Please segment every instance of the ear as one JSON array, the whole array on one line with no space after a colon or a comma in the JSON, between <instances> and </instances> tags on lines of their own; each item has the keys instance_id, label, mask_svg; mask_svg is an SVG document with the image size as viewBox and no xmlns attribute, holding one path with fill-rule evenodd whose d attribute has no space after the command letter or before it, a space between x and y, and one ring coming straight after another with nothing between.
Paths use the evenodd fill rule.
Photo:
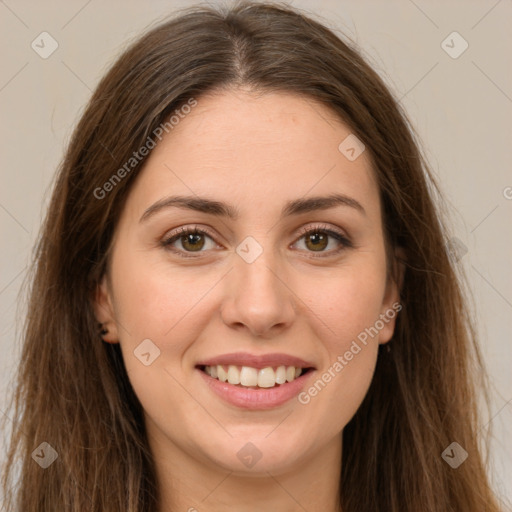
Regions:
<instances>
[{"instance_id":1,"label":"ear","mask_svg":"<svg viewBox=\"0 0 512 512\"><path fill-rule=\"evenodd\" d=\"M115 319L114 311L112 303L112 298L108 281L106 274L104 274L103 278L96 288L93 304L95 315L98 323L102 324L103 329L107 330L107 334L101 334L102 339L106 342L111 343L119 343L117 325Z\"/></svg>"},{"instance_id":2,"label":"ear","mask_svg":"<svg viewBox=\"0 0 512 512\"><path fill-rule=\"evenodd\" d=\"M394 256L392 264L392 271L388 277L381 310L380 320L383 322L384 326L379 333L379 344L387 343L392 337L394 332L396 321L396 317L403 306L400 302L400 293L404 279L406 255L403 247L397 247L394 252Z\"/></svg>"}]
</instances>

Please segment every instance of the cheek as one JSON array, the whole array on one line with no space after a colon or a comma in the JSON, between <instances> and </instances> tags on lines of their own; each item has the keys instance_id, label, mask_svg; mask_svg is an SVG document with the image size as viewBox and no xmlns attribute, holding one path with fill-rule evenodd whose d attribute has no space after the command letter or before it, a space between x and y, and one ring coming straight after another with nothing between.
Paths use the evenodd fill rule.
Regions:
<instances>
[{"instance_id":1,"label":"cheek","mask_svg":"<svg viewBox=\"0 0 512 512\"><path fill-rule=\"evenodd\" d=\"M175 267L161 261L154 263L143 253L139 256L135 253L132 257L117 258L112 278L116 281L115 296L115 313L119 328L121 349L126 369L133 388L144 409L157 424L167 425L171 416L184 409L199 416L202 412L197 404L183 388L183 356L194 340L198 339L204 327L200 320L203 301L218 280L218 276L210 275L195 279L191 271L177 271ZM174 426L175 430L181 432L181 427ZM192 411L197 406L199 411Z\"/></svg>"},{"instance_id":2,"label":"cheek","mask_svg":"<svg viewBox=\"0 0 512 512\"><path fill-rule=\"evenodd\" d=\"M374 328L381 312L383 295L385 290L385 267L378 259L369 264L341 268L322 282L322 286L313 287L307 279L303 281L302 296L307 298L306 302L309 309L308 318L315 324L314 328L320 349L324 352L324 366L318 373L317 377L299 398L300 402L310 414L329 418L330 433L342 428L348 423L359 407L369 387L374 373L378 350L378 333Z\"/></svg>"},{"instance_id":3,"label":"cheek","mask_svg":"<svg viewBox=\"0 0 512 512\"><path fill-rule=\"evenodd\" d=\"M343 349L353 339L370 327L377 321L381 312L386 283L385 264L378 258L369 257L350 265L342 266L338 269L332 271L320 281L314 278L301 278L303 281L297 283L302 297L308 297L305 301L311 310L310 317L313 313L321 320L324 327L321 332L325 333L325 339L331 350Z\"/></svg>"},{"instance_id":4,"label":"cheek","mask_svg":"<svg viewBox=\"0 0 512 512\"><path fill-rule=\"evenodd\" d=\"M201 301L210 289L214 287L218 277L212 273L198 277L192 269L180 270L164 261L152 262L142 253L141 257L119 259L117 267L116 305L116 318L125 328L121 335L122 341L132 344L145 338L153 338L158 345L166 339L178 340L182 338L176 334L182 331L187 331L189 339L193 334L197 316ZM179 350L179 343L174 349Z\"/></svg>"}]
</instances>

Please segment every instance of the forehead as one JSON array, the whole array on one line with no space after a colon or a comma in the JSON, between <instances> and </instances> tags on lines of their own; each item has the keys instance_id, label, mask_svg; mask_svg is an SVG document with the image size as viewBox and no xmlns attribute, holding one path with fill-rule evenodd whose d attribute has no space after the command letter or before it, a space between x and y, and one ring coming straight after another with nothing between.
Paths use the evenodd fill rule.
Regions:
<instances>
[{"instance_id":1,"label":"forehead","mask_svg":"<svg viewBox=\"0 0 512 512\"><path fill-rule=\"evenodd\" d=\"M353 131L328 108L312 99L289 93L257 93L239 90L218 92L197 98L197 104L175 124L152 151L131 192L131 202L140 210L167 194L205 195L236 204L241 212L250 206L280 209L286 200L312 195L316 196L336 192L356 197L369 211L378 210L378 192L369 156L366 151L352 161L338 148Z\"/></svg>"}]
</instances>

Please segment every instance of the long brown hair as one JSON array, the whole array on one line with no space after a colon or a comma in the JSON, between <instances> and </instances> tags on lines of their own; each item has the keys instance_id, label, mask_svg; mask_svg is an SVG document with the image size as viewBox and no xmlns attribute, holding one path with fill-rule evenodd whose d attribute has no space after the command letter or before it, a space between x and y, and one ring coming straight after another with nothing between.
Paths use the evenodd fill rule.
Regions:
<instances>
[{"instance_id":1,"label":"long brown hair","mask_svg":"<svg viewBox=\"0 0 512 512\"><path fill-rule=\"evenodd\" d=\"M343 41L327 27L291 7L277 4L240 2L229 8L192 7L149 31L124 52L98 85L75 131L57 176L34 260L20 366L11 415L14 421L3 485L9 511L99 511L148 512L156 510L159 496L155 470L145 434L142 408L131 387L118 345L101 342L91 300L96 286L103 275L116 224L130 188L146 158L141 159L108 187L103 187L174 112L190 100L215 89L243 86L262 91L284 91L322 102L348 124L370 153L380 189L386 240L390 247L404 247L406 267L401 294L402 309L389 352L381 345L374 378L362 404L343 432L343 453L340 495L343 512L498 511L498 505L490 486L479 436L478 390L488 399L485 375L461 281L445 243L446 229L443 215L436 203L439 192L402 110L379 77L348 41ZM44 441L57 451L58 459L44 471L33 461L32 453ZM457 469L450 467L440 454L455 441L470 455ZM20 472L15 482L16 463Z\"/></svg>"}]
</instances>

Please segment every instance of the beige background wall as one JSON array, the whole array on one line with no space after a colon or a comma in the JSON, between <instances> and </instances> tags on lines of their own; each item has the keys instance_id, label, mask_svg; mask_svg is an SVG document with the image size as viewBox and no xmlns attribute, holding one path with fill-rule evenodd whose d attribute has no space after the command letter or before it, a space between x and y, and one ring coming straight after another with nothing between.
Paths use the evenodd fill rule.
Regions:
<instances>
[{"instance_id":1,"label":"beige background wall","mask_svg":"<svg viewBox=\"0 0 512 512\"><path fill-rule=\"evenodd\" d=\"M512 501L512 320L511 224L512 214L512 78L510 52L512 45L512 5L509 0L449 1L404 0L388 1L296 0L291 4L324 17L332 26L354 38L403 103L422 139L426 153L453 208L453 233L467 250L460 261L469 275L480 324L482 347L494 387L490 422L482 424L482 430L492 426L496 436L492 448L496 491ZM173 0L132 1L7 0L0 2L0 37L3 50L0 77L1 148L0 223L1 234L0 287L0 410L5 411L3 395L19 351L16 317L23 318L23 304L16 314L16 300L48 197L48 189L72 128L98 80L129 39L176 8L193 3ZM47 31L59 47L45 60L30 46L34 39L40 54L50 51L52 42L46 35L43 49L39 33ZM442 42L455 30L463 37L450 36L442 47ZM467 41L468 48L458 56Z\"/></svg>"}]
</instances>

